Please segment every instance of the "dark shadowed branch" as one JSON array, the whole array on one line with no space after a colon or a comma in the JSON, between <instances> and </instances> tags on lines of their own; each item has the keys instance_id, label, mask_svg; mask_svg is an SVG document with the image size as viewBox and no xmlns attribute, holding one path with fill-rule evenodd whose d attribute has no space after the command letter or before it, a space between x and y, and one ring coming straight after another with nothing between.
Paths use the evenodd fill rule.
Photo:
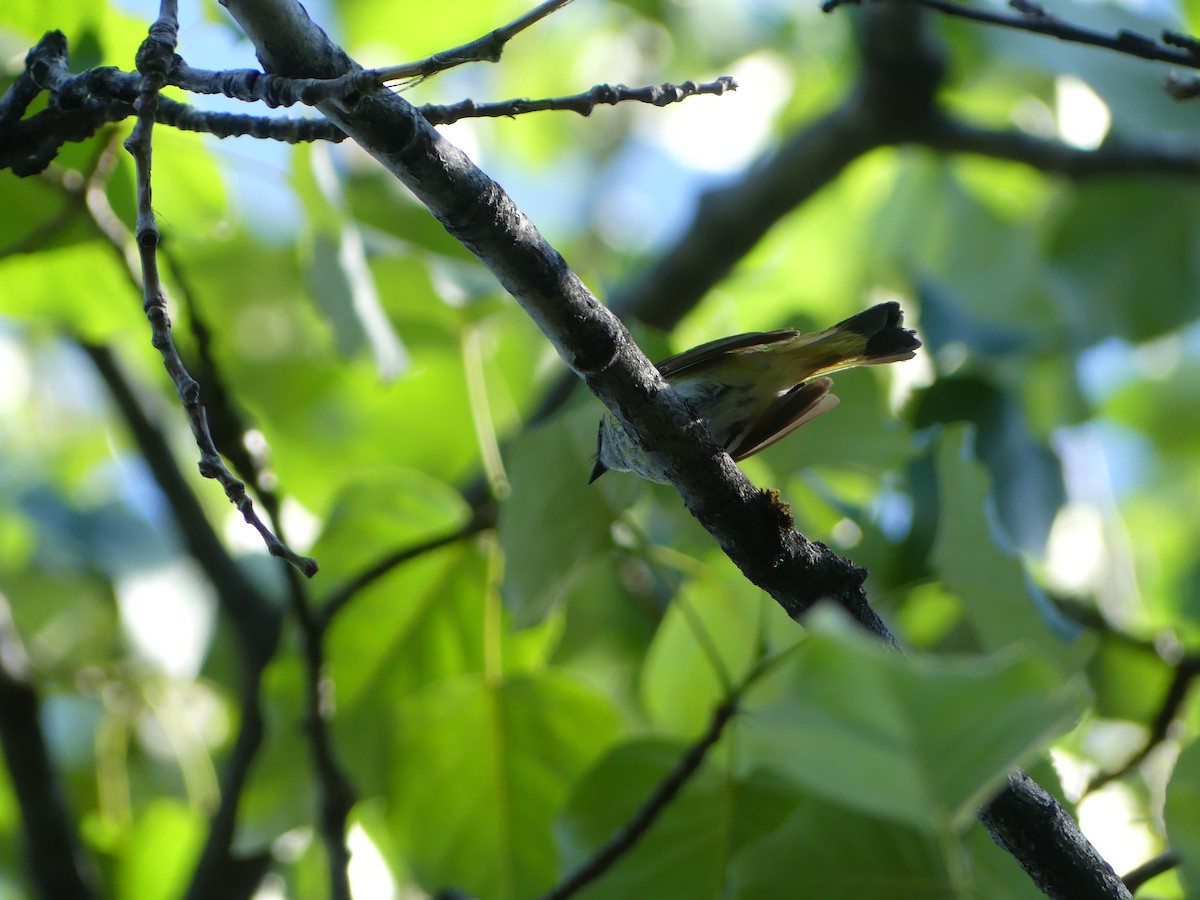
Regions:
<instances>
[{"instance_id":1,"label":"dark shadowed branch","mask_svg":"<svg viewBox=\"0 0 1200 900\"><path fill-rule=\"evenodd\" d=\"M91 865L84 857L63 797L58 776L53 766L42 725L40 698L31 680L25 653L5 599L0 594L0 743L12 790L20 810L23 833L23 851L32 882L41 896L66 900L88 900L95 895L91 885Z\"/></svg>"},{"instance_id":2,"label":"dark shadowed branch","mask_svg":"<svg viewBox=\"0 0 1200 900\"><path fill-rule=\"evenodd\" d=\"M1178 867L1181 861L1178 852L1168 849L1127 873L1123 878L1124 883L1131 893L1135 893L1144 884L1159 875Z\"/></svg>"},{"instance_id":3,"label":"dark shadowed branch","mask_svg":"<svg viewBox=\"0 0 1200 900\"><path fill-rule=\"evenodd\" d=\"M1200 46L1194 37L1165 30L1158 39L1123 28L1112 34L1072 24L1052 14L1041 4L1027 0L1010 0L1009 5L1015 13L1004 13L950 0L868 0L868 2L901 2L923 7L948 16L965 19L983 24L1024 31L1052 37L1062 41L1105 49L1137 58L1168 63L1192 69L1200 68ZM844 5L858 5L862 0L824 0L821 9L828 13Z\"/></svg>"}]
</instances>

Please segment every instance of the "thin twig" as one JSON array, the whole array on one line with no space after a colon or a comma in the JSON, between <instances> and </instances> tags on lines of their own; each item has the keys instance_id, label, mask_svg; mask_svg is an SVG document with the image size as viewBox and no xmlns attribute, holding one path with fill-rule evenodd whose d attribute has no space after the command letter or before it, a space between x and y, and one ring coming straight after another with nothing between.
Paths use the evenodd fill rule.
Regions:
<instances>
[{"instance_id":1,"label":"thin twig","mask_svg":"<svg viewBox=\"0 0 1200 900\"><path fill-rule=\"evenodd\" d=\"M1066 22L1050 14L1041 5L1023 0L1010 0L1010 5L1017 11L1016 15L995 12L947 0L890 0L890 2L906 2L937 11L946 15L997 26L1046 35L1067 42L1092 46L1147 60L1158 61L1193 69L1200 69L1200 56L1180 39L1194 42L1194 38L1174 32L1163 32L1162 41L1124 28L1111 34ZM861 0L824 0L820 9L827 13L845 5L857 5Z\"/></svg>"},{"instance_id":2,"label":"thin twig","mask_svg":"<svg viewBox=\"0 0 1200 900\"><path fill-rule=\"evenodd\" d=\"M356 791L336 759L328 726L333 716L333 685L326 668L323 645L325 632L320 615L308 602L304 584L292 568L286 572L290 605L300 627L302 648L306 671L307 712L304 727L310 748L319 791L318 828L328 859L330 896L335 900L351 900L348 876L349 852L346 842L346 825L349 814L356 800Z\"/></svg>"},{"instance_id":3,"label":"thin twig","mask_svg":"<svg viewBox=\"0 0 1200 900\"><path fill-rule=\"evenodd\" d=\"M485 502L477 508L471 519L460 528L446 534L391 552L372 564L333 593L324 604L318 615L323 628L328 628L334 618L343 607L357 596L361 591L399 566L420 556L470 537L495 525L496 510L493 504Z\"/></svg>"},{"instance_id":4,"label":"thin twig","mask_svg":"<svg viewBox=\"0 0 1200 900\"><path fill-rule=\"evenodd\" d=\"M373 69L357 69L335 78L288 78L251 69L216 72L193 68L176 57L169 73L167 82L195 93L219 94L250 102L261 101L272 107L289 106L299 103L313 106L331 99L353 106L360 97L382 89L391 82L423 80L460 65L481 61L498 62L507 43L522 31L567 5L572 0L548 0L510 23L470 42L414 62Z\"/></svg>"},{"instance_id":5,"label":"thin twig","mask_svg":"<svg viewBox=\"0 0 1200 900\"><path fill-rule=\"evenodd\" d=\"M612 105L632 101L661 107L682 101L688 97L705 94L720 95L737 89L737 82L729 76L721 76L714 82L698 84L690 80L679 85L668 83L631 89L624 85L597 85L585 92L569 96L534 100L522 98L486 103L478 103L470 99L447 105L425 105L418 108L422 115L434 125L449 124L464 118L510 117L538 111L566 110L588 117L597 105Z\"/></svg>"},{"instance_id":6,"label":"thin twig","mask_svg":"<svg viewBox=\"0 0 1200 900\"><path fill-rule=\"evenodd\" d=\"M166 74L177 36L176 0L163 0L159 19L153 25L138 54L138 66L143 78L143 88L136 102L137 123L125 146L135 160L138 190L136 238L143 276L143 308L152 326L152 342L161 355L187 413L193 434L201 453L199 468L203 477L216 479L245 520L258 530L271 554L282 558L308 577L315 575L318 567L315 560L296 554L282 543L258 516L242 482L232 475L220 457L208 427L205 410L199 399L199 385L188 373L173 342L165 296L158 271L157 252L159 236L152 204L151 174L152 164L151 138L158 104L158 92L166 82Z\"/></svg>"},{"instance_id":7,"label":"thin twig","mask_svg":"<svg viewBox=\"0 0 1200 900\"><path fill-rule=\"evenodd\" d=\"M773 656L761 656L756 663L715 709L706 732L682 754L672 769L626 823L586 861L543 896L540 900L566 900L603 874L636 845L679 792L696 773L711 749L718 741L728 723L738 711L741 698L749 687L791 653L794 647Z\"/></svg>"},{"instance_id":8,"label":"thin twig","mask_svg":"<svg viewBox=\"0 0 1200 900\"><path fill-rule=\"evenodd\" d=\"M1192 684L1200 674L1200 656L1191 655L1182 659L1176 667L1173 677L1144 744L1122 765L1117 769L1099 774L1090 780L1083 792L1084 797L1113 781L1123 777L1139 765L1161 744L1167 739L1172 724L1179 715Z\"/></svg>"},{"instance_id":9,"label":"thin twig","mask_svg":"<svg viewBox=\"0 0 1200 900\"><path fill-rule=\"evenodd\" d=\"M1181 861L1178 851L1169 849L1129 871L1122 879L1130 893L1134 893L1147 882L1156 877L1179 866Z\"/></svg>"},{"instance_id":10,"label":"thin twig","mask_svg":"<svg viewBox=\"0 0 1200 900\"><path fill-rule=\"evenodd\" d=\"M372 70L374 75L382 83L411 78L426 78L460 65L479 61L498 62L508 41L524 30L569 4L572 0L548 0L529 12L506 25L461 46L441 52L415 62Z\"/></svg>"}]
</instances>

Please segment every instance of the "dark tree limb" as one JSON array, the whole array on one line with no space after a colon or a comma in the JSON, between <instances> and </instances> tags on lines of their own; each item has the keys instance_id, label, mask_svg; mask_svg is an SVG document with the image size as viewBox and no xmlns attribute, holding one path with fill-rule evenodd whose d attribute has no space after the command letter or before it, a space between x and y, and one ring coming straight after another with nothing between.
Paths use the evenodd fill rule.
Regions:
<instances>
[{"instance_id":1,"label":"dark tree limb","mask_svg":"<svg viewBox=\"0 0 1200 900\"><path fill-rule=\"evenodd\" d=\"M1047 896L1059 900L1090 900L1094 898L1132 898L1129 890L1108 864L1082 834L1074 820L1066 813L1053 797L1021 770L1010 774L1008 787L989 803L980 814L980 819L996 842L1013 856L1036 884Z\"/></svg>"},{"instance_id":2,"label":"dark tree limb","mask_svg":"<svg viewBox=\"0 0 1200 900\"><path fill-rule=\"evenodd\" d=\"M41 897L68 900L88 900L95 896L91 866L83 854L63 797L58 776L52 764L40 717L40 698L29 677L24 651L14 626L7 603L0 596L0 745L21 816L25 857L33 886Z\"/></svg>"},{"instance_id":3,"label":"dark tree limb","mask_svg":"<svg viewBox=\"0 0 1200 900\"><path fill-rule=\"evenodd\" d=\"M248 857L233 856L232 849L240 800L247 783L251 766L261 746L265 730L261 691L263 669L267 660L262 660L260 665L255 665L247 675L241 694L239 731L229 758L225 763L221 779L221 801L209 824L209 831L186 895L186 900L240 900L254 896L272 860L271 851L265 850Z\"/></svg>"}]
</instances>

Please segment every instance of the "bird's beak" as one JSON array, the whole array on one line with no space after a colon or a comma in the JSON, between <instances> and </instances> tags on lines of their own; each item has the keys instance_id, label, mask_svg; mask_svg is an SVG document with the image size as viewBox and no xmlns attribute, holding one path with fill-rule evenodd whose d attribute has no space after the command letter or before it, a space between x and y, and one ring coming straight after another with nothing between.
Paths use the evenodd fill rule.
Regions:
<instances>
[{"instance_id":1,"label":"bird's beak","mask_svg":"<svg viewBox=\"0 0 1200 900\"><path fill-rule=\"evenodd\" d=\"M588 481L589 485L596 480L608 470L607 466L597 459Z\"/></svg>"}]
</instances>

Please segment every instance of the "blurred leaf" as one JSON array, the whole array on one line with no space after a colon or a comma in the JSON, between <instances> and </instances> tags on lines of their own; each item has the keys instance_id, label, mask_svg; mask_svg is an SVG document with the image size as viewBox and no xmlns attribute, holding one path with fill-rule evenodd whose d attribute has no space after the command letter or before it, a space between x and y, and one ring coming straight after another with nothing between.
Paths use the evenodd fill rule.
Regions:
<instances>
[{"instance_id":1,"label":"blurred leaf","mask_svg":"<svg viewBox=\"0 0 1200 900\"><path fill-rule=\"evenodd\" d=\"M303 662L294 650L274 659L264 672L261 693L261 706L265 721L265 739L251 767L248 779L238 804L238 824L233 844L233 852L246 855L261 852L282 834L311 822L317 802L317 786L313 775L311 758L304 744L304 724L309 714L306 703Z\"/></svg>"},{"instance_id":2,"label":"blurred leaf","mask_svg":"<svg viewBox=\"0 0 1200 900\"><path fill-rule=\"evenodd\" d=\"M396 840L424 889L430 892L450 887L499 900L532 896L553 884L558 867L551 832L553 819L573 783L619 734L619 723L609 701L577 682L553 672L500 680L468 677L442 682L406 700L395 709L396 735L392 768L391 819Z\"/></svg>"},{"instance_id":3,"label":"blurred leaf","mask_svg":"<svg viewBox=\"0 0 1200 900\"><path fill-rule=\"evenodd\" d=\"M1134 342L1152 339L1200 316L1200 300L1189 288L1200 276L1200 254L1195 250L1200 233L1200 216L1196 212L1197 188L1182 182L1118 179L1081 185L1060 222L1048 249L1050 285L1080 346L1118 335ZM1142 227L1130 229L1129 222L1143 223Z\"/></svg>"},{"instance_id":4,"label":"blurred leaf","mask_svg":"<svg viewBox=\"0 0 1200 900\"><path fill-rule=\"evenodd\" d=\"M311 551L322 567L322 579L328 590L334 590L389 555L453 533L467 522L471 512L458 492L441 482L418 471L393 468L360 471L355 479L342 487L326 520L323 532Z\"/></svg>"},{"instance_id":5,"label":"blurred leaf","mask_svg":"<svg viewBox=\"0 0 1200 900\"><path fill-rule=\"evenodd\" d=\"M1179 853L1182 865L1180 875L1189 893L1193 893L1200 884L1200 744L1194 740L1183 749L1176 762L1171 780L1167 788L1165 811L1167 834L1172 847Z\"/></svg>"},{"instance_id":6,"label":"blurred leaf","mask_svg":"<svg viewBox=\"0 0 1200 900\"><path fill-rule=\"evenodd\" d=\"M149 325L141 311L142 299L115 253L101 243L93 242L0 259L0 279L5 285L3 309L5 315L31 321L50 322L59 330L99 342L120 336L143 335L149 343Z\"/></svg>"},{"instance_id":7,"label":"blurred leaf","mask_svg":"<svg viewBox=\"0 0 1200 900\"><path fill-rule=\"evenodd\" d=\"M1052 656L1062 656L1061 641L1075 636L1079 629L1063 617L1032 582L1018 558L1005 547L992 522L986 477L978 463L971 461L971 432L962 425L945 428L937 438L937 460L940 509L937 537L931 559L945 586L963 600L965 614L981 647L995 649L1030 640Z\"/></svg>"},{"instance_id":8,"label":"blurred leaf","mask_svg":"<svg viewBox=\"0 0 1200 900\"><path fill-rule=\"evenodd\" d=\"M798 791L784 780L761 770L737 778L721 772L709 759L667 806L636 846L579 895L589 899L641 897L714 897L722 895L728 878L727 867L740 848L777 827L799 800ZM556 832L562 855L561 871L565 874L582 864L626 824L677 763L688 745L655 739L637 739L612 749L576 786L560 818Z\"/></svg>"},{"instance_id":9,"label":"blurred leaf","mask_svg":"<svg viewBox=\"0 0 1200 900\"><path fill-rule=\"evenodd\" d=\"M1179 410L1200 408L1200 363L1194 360L1185 360L1181 365L1173 367L1166 378L1136 379L1127 383L1108 399L1104 406L1106 414L1121 424L1137 429L1144 434L1153 437L1155 447L1164 451L1188 457L1193 456L1200 445L1200 425L1192 417L1179 415Z\"/></svg>"},{"instance_id":10,"label":"blurred leaf","mask_svg":"<svg viewBox=\"0 0 1200 900\"><path fill-rule=\"evenodd\" d=\"M1160 709L1173 677L1173 670L1152 647L1130 641L1117 634L1101 634L1097 651L1088 664L1087 671L1095 696L1096 714L1103 717L1129 720L1150 725Z\"/></svg>"},{"instance_id":11,"label":"blurred leaf","mask_svg":"<svg viewBox=\"0 0 1200 900\"><path fill-rule=\"evenodd\" d=\"M117 863L115 896L124 900L170 900L184 894L205 836L205 821L198 811L169 799L156 799L141 811Z\"/></svg>"},{"instance_id":12,"label":"blurred leaf","mask_svg":"<svg viewBox=\"0 0 1200 900\"><path fill-rule=\"evenodd\" d=\"M806 895L845 900L883 896L905 900L964 896L943 857L944 850L933 836L905 826L875 819L817 800L805 800L778 830L744 849L735 859L731 870L732 896L741 900L782 900L796 897L799 884Z\"/></svg>"},{"instance_id":13,"label":"blurred leaf","mask_svg":"<svg viewBox=\"0 0 1200 900\"><path fill-rule=\"evenodd\" d=\"M964 829L980 804L999 786L1010 768L1020 764L1073 724L1083 710L1084 688L1081 678L1063 681L1057 668L1025 647L982 658L901 657L856 633L812 635L785 669L791 692L756 709L745 725L747 760L774 768L823 798L934 834Z\"/></svg>"},{"instance_id":14,"label":"blurred leaf","mask_svg":"<svg viewBox=\"0 0 1200 900\"><path fill-rule=\"evenodd\" d=\"M414 559L358 596L338 613L328 637L328 656L336 678L338 706L349 714L365 703L367 718L376 718L376 704L391 705L412 690L442 678L483 671L483 597L478 588L484 576L483 559L469 548L455 546Z\"/></svg>"}]
</instances>

